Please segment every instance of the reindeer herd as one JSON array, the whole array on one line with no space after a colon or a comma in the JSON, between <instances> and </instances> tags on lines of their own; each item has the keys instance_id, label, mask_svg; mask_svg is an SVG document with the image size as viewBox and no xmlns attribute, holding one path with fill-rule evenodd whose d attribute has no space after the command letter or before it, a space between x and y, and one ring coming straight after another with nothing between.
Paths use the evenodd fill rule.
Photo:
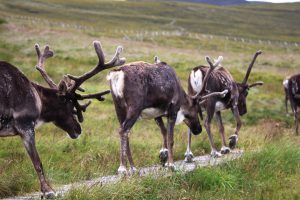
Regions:
<instances>
[{"instance_id":1,"label":"reindeer herd","mask_svg":"<svg viewBox=\"0 0 300 200\"><path fill-rule=\"evenodd\" d=\"M50 87L47 88L31 81L16 67L4 61L0 61L0 137L13 136L19 135L38 175L41 186L42 197L52 197L56 194L46 180L41 161L35 146L35 127L44 122L52 122L58 127L67 132L72 139L76 139L81 133L81 124L83 120L83 114L91 102L82 105L78 102L85 99L96 99L103 102L105 94L111 93L120 127L119 131L120 141L120 165L117 173L124 174L132 174L136 171L130 150L129 135L130 130L138 119L154 119L161 131L163 139L163 146L159 154L161 164L174 170L173 149L174 141L173 137L175 124L183 122L188 126L188 140L185 162L193 162L193 155L191 149L191 133L196 135L201 133L202 129L199 118L203 119L202 111L206 109L206 118L204 124L209 140L211 148L211 156L215 157L228 153L236 146L238 139L238 134L242 124L240 116L247 113L246 100L249 89L256 86L263 85L263 81L248 84L249 75L257 57L262 51L256 52L249 66L244 79L241 83L235 81L228 70L221 66L222 55L215 62L206 56L207 66L199 66L192 69L188 79L188 93L185 92L173 68L166 63L160 61L157 56L154 63L140 62L134 62L125 65L125 58L119 58L123 47L118 47L114 56L111 61L105 63L105 57L100 42L95 41L94 46L98 59L97 65L90 71L80 76L65 75L57 86L45 70L45 59L52 57L53 53L47 45L41 53L39 46L35 45L38 60L36 68ZM295 130L298 135L298 113L300 109L300 75L295 75L283 81L286 94L286 106L289 99L295 118ZM77 91L85 92L81 85L90 78L102 71L117 66L122 66L111 71L107 77L110 84L110 90L92 94L81 95ZM225 109L231 109L236 122L236 128L234 134L230 136L228 146L225 139L221 112ZM215 114L217 120L222 143L220 151L216 150L211 130L211 122ZM127 158L131 169L127 173ZM162 117L167 117L167 125L165 125Z\"/></svg>"}]
</instances>

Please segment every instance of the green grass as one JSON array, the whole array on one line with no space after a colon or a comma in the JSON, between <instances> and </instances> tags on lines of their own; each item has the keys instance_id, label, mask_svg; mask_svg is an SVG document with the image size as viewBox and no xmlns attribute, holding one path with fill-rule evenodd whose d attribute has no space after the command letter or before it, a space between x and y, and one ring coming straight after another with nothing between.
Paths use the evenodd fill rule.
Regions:
<instances>
[{"instance_id":1,"label":"green grass","mask_svg":"<svg viewBox=\"0 0 300 200\"><path fill-rule=\"evenodd\" d=\"M264 52L258 59L250 76L250 82L261 80L265 82L263 87L255 88L250 91L248 99L248 113L242 117L243 124L239 140L239 147L247 152L251 150L263 149L283 139L299 144L299 138L293 136L292 117L284 114L282 81L288 74L299 73L300 61L300 48L295 46L269 45L227 40L221 35L249 37L254 39L281 40L299 42L299 4L276 5L245 7L220 7L179 3L136 2L84 1L73 1L64 2L56 0L46 1L0 1L0 18L6 21L0 25L0 60L5 60L19 67L30 79L45 85L44 81L35 69L36 59L34 44L38 43L42 46L48 43L56 55L47 61L46 68L57 84L66 73L80 75L90 69L98 62L92 44L92 40L101 40L107 60L113 55L117 45L123 45L127 62L141 60L152 62L155 55L175 68L185 89L187 85L187 77L193 67L205 63L204 56L208 55L214 58L220 55L224 56L223 66L229 69L235 79L241 81L253 55L259 48ZM118 125L111 97L108 95L107 100L100 103L95 100L85 114L82 136L77 140L72 140L61 130L56 128L51 124L46 124L37 130L37 147L45 169L47 178L55 188L62 184L95 178L102 175L115 174L119 164L119 144ZM39 190L39 182L19 137L0 138L0 198ZM173 193L167 193L169 187L174 193L174 198L200 196L203 192L207 199L215 197L225 189L216 190L223 182L214 177L203 186L198 184L195 190L190 184L194 183L191 177L192 175L176 175L168 179L159 180L157 184L151 178L146 180L134 179L132 184L125 182L118 186L116 190L127 191L129 195L139 190L142 197L156 198L157 191L171 199ZM158 153L163 141L154 120L137 122L132 131L130 138L134 161L138 168L158 163ZM192 38L184 36L145 36L142 40L135 36L137 31L178 31L179 26L192 33L218 34L222 36ZM175 137L174 156L176 160L182 159L186 146L186 125L180 125L175 127ZM105 76L109 71L103 71L83 85L89 93L109 89ZM215 171L219 177L233 183L233 187L247 197L246 188L236 188L238 181L230 172L230 166L251 164L249 160L229 164L223 174L223 166ZM192 148L194 155L202 155L211 151L205 130L201 135L193 138ZM227 137L234 132L234 120L230 111L224 111L223 115L225 127L225 132ZM216 145L220 148L220 141L215 122L212 126ZM290 190L283 189L277 195L293 195L298 190L291 188ZM275 180L269 185L272 195L276 195L278 184ZM207 169L199 176L208 179L215 169ZM115 196L117 192L108 186L100 189L105 195L112 191ZM65 27L60 24L81 25L81 28ZM97 189L91 193L91 198L96 198ZM173 19L177 20L173 27L168 25ZM291 176L287 183L295 183ZM147 189L147 181L154 186ZM260 153L251 155L254 160ZM201 174L201 169L194 174ZM255 180L248 176L250 182ZM69 198L77 193L72 192ZM294 177L299 176L297 170ZM202 187L207 189L197 191ZM127 30L123 34L120 30ZM293 148L300 148L296 144ZM141 183L144 187L137 187ZM238 198L232 194L231 198ZM82 191L77 191L80 196ZM226 191L223 195L229 195Z\"/></svg>"},{"instance_id":2,"label":"green grass","mask_svg":"<svg viewBox=\"0 0 300 200\"><path fill-rule=\"evenodd\" d=\"M298 199L300 196L300 191L297 189L300 185L299 179L300 167L300 158L299 145L289 140L284 140L267 144L261 151L255 152L248 152L240 159L236 161L231 161L217 167L201 168L189 173L185 174L178 173L168 177L155 178L151 177L141 178L133 178L114 185L98 186L92 188L87 188L73 189L65 199Z\"/></svg>"}]
</instances>

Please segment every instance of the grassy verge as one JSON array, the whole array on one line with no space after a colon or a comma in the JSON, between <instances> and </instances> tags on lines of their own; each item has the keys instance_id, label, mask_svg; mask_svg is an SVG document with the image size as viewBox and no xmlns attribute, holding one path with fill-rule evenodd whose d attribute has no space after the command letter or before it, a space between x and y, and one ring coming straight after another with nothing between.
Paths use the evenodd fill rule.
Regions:
<instances>
[{"instance_id":1,"label":"grassy verge","mask_svg":"<svg viewBox=\"0 0 300 200\"><path fill-rule=\"evenodd\" d=\"M165 177L156 179L151 177L143 178L132 178L131 180L122 182L115 185L101 186L90 189L86 188L77 189L72 191L67 195L66 199L300 199L300 193L299 189L300 185L299 177L300 175L300 156L299 145L289 140L284 140L273 143L269 143L260 151L249 153L237 161L232 161L220 166L213 168L200 168L193 172L185 174L175 174L170 177Z\"/></svg>"}]
</instances>

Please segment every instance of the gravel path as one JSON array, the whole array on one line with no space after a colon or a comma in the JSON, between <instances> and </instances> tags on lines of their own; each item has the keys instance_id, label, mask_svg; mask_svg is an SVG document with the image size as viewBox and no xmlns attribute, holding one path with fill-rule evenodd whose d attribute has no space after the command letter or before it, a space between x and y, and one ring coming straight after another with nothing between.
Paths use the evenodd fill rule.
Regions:
<instances>
[{"instance_id":1,"label":"gravel path","mask_svg":"<svg viewBox=\"0 0 300 200\"><path fill-rule=\"evenodd\" d=\"M242 150L233 150L230 154L217 158L213 158L209 155L194 157L194 163L186 163L182 160L175 162L176 169L183 172L183 173L195 170L197 168L202 167L213 166L218 165L225 162L239 158L242 156L243 152ZM70 184L55 188L57 193L58 193L59 197L62 197L68 193L71 189L83 187L89 187L89 188L101 185L108 184L114 184L118 182L122 179L122 176L114 175L105 176L90 180ZM169 170L165 168L161 167L161 165L156 165L142 168L138 172L141 177L150 175L155 177L156 176L162 176L168 174ZM40 199L40 192L31 193L26 195L3 199L6 200L21 200Z\"/></svg>"}]
</instances>

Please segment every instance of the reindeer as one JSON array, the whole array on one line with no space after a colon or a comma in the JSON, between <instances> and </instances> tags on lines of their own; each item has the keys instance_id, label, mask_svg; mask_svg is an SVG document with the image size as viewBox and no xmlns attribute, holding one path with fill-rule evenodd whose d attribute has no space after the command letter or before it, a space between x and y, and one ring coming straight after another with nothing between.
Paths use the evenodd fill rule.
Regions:
<instances>
[{"instance_id":1,"label":"reindeer","mask_svg":"<svg viewBox=\"0 0 300 200\"><path fill-rule=\"evenodd\" d=\"M199 134L202 130L197 113L199 101L213 95L224 96L227 91L213 93L206 96L201 96L197 94L194 96L190 96L185 93L175 72L167 63L159 61L156 56L154 64L143 62L135 62L123 66L110 72L107 78L110 82L110 86L116 112L120 125L119 135L120 137L120 165L118 169L118 174L127 174L126 163L126 155L129 161L131 173L135 173L136 169L132 157L129 142L129 134L130 130L139 118L146 119L154 119L160 128L163 139L163 147L160 151L160 160L164 167L168 159L167 166L174 170L173 153L172 149L174 144L173 137L174 125L184 121L191 130L193 134ZM206 60L210 63L210 68L204 80L205 83L209 75L214 68L220 64L222 56L213 65L207 56ZM165 126L162 117L167 117L167 129Z\"/></svg>"},{"instance_id":2,"label":"reindeer","mask_svg":"<svg viewBox=\"0 0 300 200\"><path fill-rule=\"evenodd\" d=\"M194 68L191 73L189 77L188 84L188 93L191 95L197 93L204 95L210 92L217 92L225 90L229 91L224 98L216 96L211 97L206 100L202 105L206 110L207 116L204 125L207 132L211 148L211 156L221 156L221 154L225 154L230 152L230 148L232 149L236 146L238 139L238 134L242 124L240 117L241 116L247 113L246 100L248 93L249 89L255 86L262 85L264 82L256 82L252 84L247 84L247 81L257 56L261 54L261 51L257 51L252 61L249 66L246 74L242 83L239 83L234 80L229 72L225 68L221 67L218 68L212 72L207 84L206 89L199 92L203 85L203 77L208 72L208 67L204 66L199 66ZM225 141L224 132L224 127L222 122L221 113L220 111L226 109L230 109L233 113L236 122L236 126L235 133L229 137L229 149L227 146ZM222 143L221 153L218 152L215 145L213 141L213 137L211 133L211 121L215 113L216 117L218 123L220 135L221 135ZM193 157L190 146L191 144L191 134L189 129L188 132L188 142L187 149L185 153L185 162L191 162ZM200 115L202 119L202 112L200 107Z\"/></svg>"},{"instance_id":3,"label":"reindeer","mask_svg":"<svg viewBox=\"0 0 300 200\"><path fill-rule=\"evenodd\" d=\"M291 107L292 111L294 114L294 120L295 130L295 134L298 135L298 114L300 110L300 74L297 74L290 77L285 80L284 81L285 97L285 101L286 109L287 111L287 100L291 101L290 102Z\"/></svg>"},{"instance_id":4,"label":"reindeer","mask_svg":"<svg viewBox=\"0 0 300 200\"><path fill-rule=\"evenodd\" d=\"M35 45L38 58L38 62L36 68L51 88L47 88L31 81L16 67L4 61L0 61L0 137L13 136L20 136L27 151L39 178L41 186L42 197L50 198L56 195L54 191L46 180L43 169L42 164L35 146L35 127L42 122L52 122L58 127L65 131L72 139L76 139L81 133L81 127L79 123L83 122L83 113L89 105L90 101L83 105L79 105L79 100L96 98L100 101L104 100L103 95L108 94L110 90L94 94L82 95L76 93L76 90L84 90L79 86L88 79L105 69L124 64L124 59L119 59L119 55L122 49L121 47L118 48L115 57L108 63L104 64L104 57L100 43L95 40L94 46L99 59L97 66L92 70L79 77L70 75L65 76L57 86L44 69L44 64L46 59L53 56L53 52L46 46L42 54L38 45Z\"/></svg>"}]
</instances>

